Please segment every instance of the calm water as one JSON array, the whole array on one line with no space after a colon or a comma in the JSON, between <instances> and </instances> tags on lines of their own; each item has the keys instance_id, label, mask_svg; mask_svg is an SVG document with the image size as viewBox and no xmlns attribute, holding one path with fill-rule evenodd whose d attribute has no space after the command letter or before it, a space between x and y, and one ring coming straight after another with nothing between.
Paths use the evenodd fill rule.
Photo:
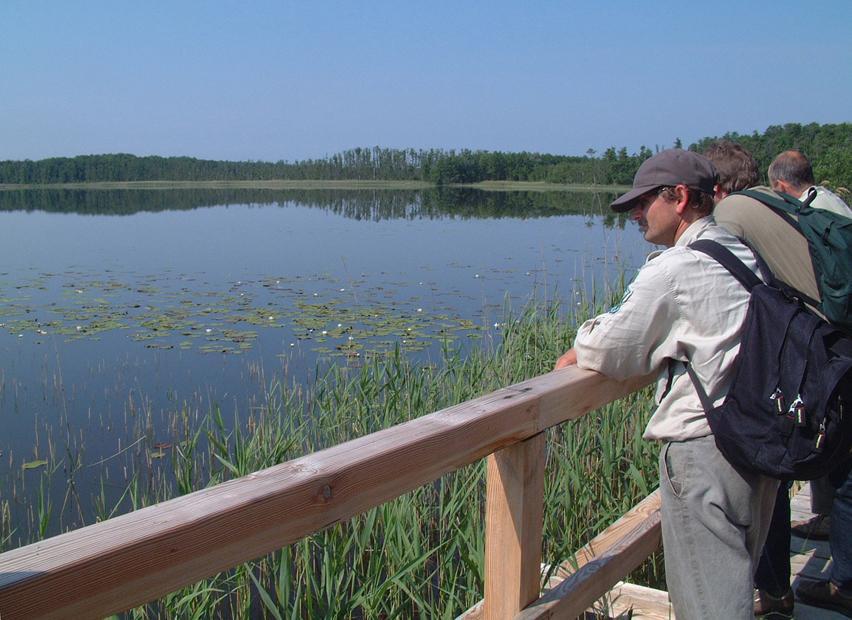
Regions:
<instances>
[{"instance_id":1,"label":"calm water","mask_svg":"<svg viewBox=\"0 0 852 620\"><path fill-rule=\"evenodd\" d=\"M506 304L518 310L530 301L558 298L570 305L582 290L601 289L625 271L629 277L650 249L636 230L606 212L610 196L591 194L458 191L397 191L132 190L0 192L0 511L5 501L17 530L5 544L13 547L32 536L26 516L40 494L53 498L54 512L46 533L92 521L87 498L99 492L104 475L119 482L126 473L128 449L154 450L173 439L169 421L185 405L203 412L218 404L224 412L247 409L271 378L285 371L292 381L309 381L315 370L333 363L353 365L396 348L423 359L439 359L441 346L487 346L498 338ZM71 492L67 480L69 462L79 463ZM69 491L81 500L69 503Z\"/></svg>"}]
</instances>

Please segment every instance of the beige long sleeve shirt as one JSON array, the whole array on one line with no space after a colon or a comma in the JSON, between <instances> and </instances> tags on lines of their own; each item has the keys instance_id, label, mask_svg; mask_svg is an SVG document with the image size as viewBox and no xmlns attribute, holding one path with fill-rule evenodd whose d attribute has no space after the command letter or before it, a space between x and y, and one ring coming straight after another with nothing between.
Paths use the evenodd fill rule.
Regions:
<instances>
[{"instance_id":1,"label":"beige long sleeve shirt","mask_svg":"<svg viewBox=\"0 0 852 620\"><path fill-rule=\"evenodd\" d=\"M657 407L645 430L645 439L675 441L701 437L711 433L703 408L686 370L686 361L692 365L710 399L719 405L725 397L732 381L732 364L739 350L741 333L750 296L743 286L722 266L706 254L685 246L700 238L712 239L726 246L753 271L757 270L753 254L732 235L715 224L713 217L709 216L692 223L672 248L651 254L628 288L620 305L584 323L580 328L574 345L579 366L619 379L658 372L656 396Z\"/></svg>"}]
</instances>

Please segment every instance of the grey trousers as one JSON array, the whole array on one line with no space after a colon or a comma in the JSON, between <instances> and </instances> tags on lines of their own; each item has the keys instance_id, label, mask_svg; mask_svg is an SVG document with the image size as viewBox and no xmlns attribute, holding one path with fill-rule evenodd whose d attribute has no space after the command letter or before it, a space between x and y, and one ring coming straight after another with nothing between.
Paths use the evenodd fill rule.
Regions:
<instances>
[{"instance_id":1,"label":"grey trousers","mask_svg":"<svg viewBox=\"0 0 852 620\"><path fill-rule=\"evenodd\" d=\"M685 620L714 619L753 620L753 576L767 533L779 481L757 474L743 473L731 466L718 450L711 435L703 438L664 444L660 454L660 474L662 531L667 585L676 617Z\"/></svg>"}]
</instances>

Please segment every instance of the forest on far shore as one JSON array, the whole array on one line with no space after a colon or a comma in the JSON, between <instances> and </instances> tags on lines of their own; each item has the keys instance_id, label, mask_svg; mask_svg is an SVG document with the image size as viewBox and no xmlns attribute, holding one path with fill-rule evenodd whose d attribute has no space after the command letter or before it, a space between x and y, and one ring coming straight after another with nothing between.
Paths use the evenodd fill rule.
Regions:
<instances>
[{"instance_id":1,"label":"forest on far shore","mask_svg":"<svg viewBox=\"0 0 852 620\"><path fill-rule=\"evenodd\" d=\"M156 181L327 180L410 180L431 182L439 185L474 183L485 181L529 181L567 184L630 185L637 167L654 152L644 146L632 154L625 148L610 147L601 154L590 148L584 155L577 156L522 152L430 149L426 150L382 148L377 146L369 148L357 147L319 159L309 159L292 162L232 161L205 160L188 157L137 156L129 154L85 155L38 160L0 161L0 184L35 184L97 182ZM701 139L687 148L700 152L717 139L729 139L740 143L755 156L764 179L768 165L779 152L795 147L811 158L817 182L832 187L852 188L852 123L802 125L791 123L769 127L762 133L755 132L750 135L733 133ZM682 146L679 138L673 146Z\"/></svg>"}]
</instances>

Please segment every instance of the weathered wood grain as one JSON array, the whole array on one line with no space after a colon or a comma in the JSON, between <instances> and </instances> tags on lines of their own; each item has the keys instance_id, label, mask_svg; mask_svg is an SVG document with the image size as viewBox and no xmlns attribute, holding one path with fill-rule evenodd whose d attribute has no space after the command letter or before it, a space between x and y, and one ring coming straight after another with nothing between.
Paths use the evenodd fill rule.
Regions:
<instances>
[{"instance_id":1,"label":"weathered wood grain","mask_svg":"<svg viewBox=\"0 0 852 620\"><path fill-rule=\"evenodd\" d=\"M485 618L496 620L512 617L539 596L545 459L545 435L541 433L532 438L496 452L488 457L486 511L485 584Z\"/></svg>"},{"instance_id":2,"label":"weathered wood grain","mask_svg":"<svg viewBox=\"0 0 852 620\"><path fill-rule=\"evenodd\" d=\"M563 564L562 569L567 578L517 615L515 620L528 620L550 618L574 618L580 615L622 578L644 561L649 555L660 548L661 539L659 491L655 491L589 543L577 554L573 562Z\"/></svg>"}]
</instances>

